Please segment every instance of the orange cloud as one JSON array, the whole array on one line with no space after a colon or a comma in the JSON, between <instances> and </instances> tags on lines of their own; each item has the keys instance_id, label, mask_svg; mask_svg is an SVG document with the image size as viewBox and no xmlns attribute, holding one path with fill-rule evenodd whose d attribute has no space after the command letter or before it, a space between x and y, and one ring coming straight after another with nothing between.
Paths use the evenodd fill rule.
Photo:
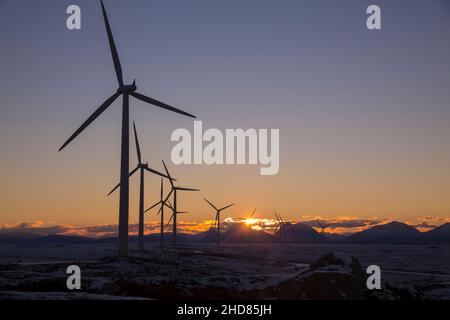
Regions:
<instances>
[{"instance_id":1,"label":"orange cloud","mask_svg":"<svg viewBox=\"0 0 450 320\"><path fill-rule=\"evenodd\" d=\"M64 235L77 235L89 237L108 237L117 235L117 224L81 225L82 226L70 225L58 225L53 222L37 221L12 224L8 224L0 225L0 233L9 232L26 232L41 235L57 234ZM326 232L331 233L343 234L359 232L377 225L384 224L396 220L391 217L383 218L360 218L352 216L345 216L333 218L323 218L319 216L305 216L300 220L290 220L285 222L294 223L302 222L321 232L318 222L327 225ZM404 222L415 227L422 232L430 230L445 223L450 222L450 217L434 217L426 216L409 220ZM177 222L177 228L180 233L194 234L207 231L214 226L214 220L190 221L182 221ZM251 227L256 230L262 230L273 233L278 228L278 221L273 219L265 218L256 218L251 220ZM155 221L145 223L144 230L144 234L160 233L160 223ZM244 223L243 220L236 220L230 217L226 217L222 223L224 228L237 223ZM138 224L129 224L129 235L138 235ZM164 227L166 232L171 232L173 226L165 224Z\"/></svg>"}]
</instances>

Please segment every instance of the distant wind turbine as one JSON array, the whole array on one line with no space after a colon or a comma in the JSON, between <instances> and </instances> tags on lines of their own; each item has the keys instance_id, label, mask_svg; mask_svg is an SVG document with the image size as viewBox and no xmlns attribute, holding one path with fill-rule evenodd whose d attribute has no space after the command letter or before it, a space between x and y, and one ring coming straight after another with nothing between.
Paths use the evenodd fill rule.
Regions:
<instances>
[{"instance_id":1,"label":"distant wind turbine","mask_svg":"<svg viewBox=\"0 0 450 320\"><path fill-rule=\"evenodd\" d=\"M174 185L173 181L177 181L176 180L172 178L165 164L164 160L162 160L166 173L169 178L169 181L171 185L171 190L167 196L165 200L165 203L169 198L172 193L173 193L173 206L171 205L173 213L170 220L174 219L173 220L173 235L174 247L176 247L177 221L177 214L182 212L177 212L177 191L200 191L199 189L187 188L176 186Z\"/></svg>"},{"instance_id":2,"label":"distant wind turbine","mask_svg":"<svg viewBox=\"0 0 450 320\"><path fill-rule=\"evenodd\" d=\"M220 245L220 215L221 211L222 211L235 205L236 204L232 204L219 209L216 207L209 201L205 198L204 200L211 206L216 210L216 213L214 225L215 226L217 227L217 247L221 246Z\"/></svg>"},{"instance_id":3,"label":"distant wind turbine","mask_svg":"<svg viewBox=\"0 0 450 320\"><path fill-rule=\"evenodd\" d=\"M277 214L276 210L275 213L274 211L275 215L278 221L278 227L280 243L280 246L282 246L283 240L282 235L282 231L283 227L285 224L284 220L282 219L281 215Z\"/></svg>"},{"instance_id":4,"label":"distant wind turbine","mask_svg":"<svg viewBox=\"0 0 450 320\"><path fill-rule=\"evenodd\" d=\"M121 160L120 181L121 185L120 192L119 215L119 254L124 255L128 255L128 231L129 209L129 184L128 180L129 170L129 97L130 95L138 99L151 105L194 118L195 116L157 100L136 92L137 89L135 79L131 85L124 85L121 65L103 1L101 1L102 11L109 42L110 49L119 86L116 92L103 103L70 137L60 148L59 151L63 149L107 109L121 94L123 99L122 114L121 154Z\"/></svg>"},{"instance_id":5,"label":"distant wind turbine","mask_svg":"<svg viewBox=\"0 0 450 320\"><path fill-rule=\"evenodd\" d=\"M251 246L251 234L252 228L250 223L248 223L248 228L249 232L248 237L248 244L250 248ZM238 218L245 221L247 220L247 221L251 219L255 213L257 209L256 207L251 214L246 218Z\"/></svg>"},{"instance_id":6,"label":"distant wind turbine","mask_svg":"<svg viewBox=\"0 0 450 320\"><path fill-rule=\"evenodd\" d=\"M138 243L138 248L140 251L144 251L144 185L145 187L144 178L144 172L147 171L165 178L168 178L168 176L153 169L148 166L148 163L143 164L141 157L141 151L138 137L135 124L133 121L133 127L134 131L135 141L137 156L138 163L135 169L133 169L129 174L129 178L138 170L140 170L140 185L139 208L139 220ZM108 196L112 194L115 190L121 186L121 183L119 183L109 192Z\"/></svg>"},{"instance_id":7,"label":"distant wind turbine","mask_svg":"<svg viewBox=\"0 0 450 320\"><path fill-rule=\"evenodd\" d=\"M170 208L167 204L167 199L164 199L163 180L163 178L161 178L161 186L160 197L160 201L159 201L144 211L144 213L150 210L159 205L160 205L160 207L156 215L161 214L160 219L160 244L161 250L164 246L164 207L167 206Z\"/></svg>"},{"instance_id":8,"label":"distant wind turbine","mask_svg":"<svg viewBox=\"0 0 450 320\"><path fill-rule=\"evenodd\" d=\"M174 210L174 208L169 200L168 199L166 206L172 210ZM173 215L171 215L167 224L168 227L170 224L170 223L174 217L174 213L171 214ZM176 211L177 215L180 214L185 214L189 212L187 211Z\"/></svg>"},{"instance_id":9,"label":"distant wind turbine","mask_svg":"<svg viewBox=\"0 0 450 320\"><path fill-rule=\"evenodd\" d=\"M325 229L331 224L324 224L320 222L317 222L317 223L321 229L321 233L324 238L325 236Z\"/></svg>"}]
</instances>

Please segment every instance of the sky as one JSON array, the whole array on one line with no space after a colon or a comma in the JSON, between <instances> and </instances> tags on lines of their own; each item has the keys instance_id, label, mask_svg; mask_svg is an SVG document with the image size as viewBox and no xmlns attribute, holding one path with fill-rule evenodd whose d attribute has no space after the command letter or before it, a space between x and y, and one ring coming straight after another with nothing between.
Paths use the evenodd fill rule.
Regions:
<instances>
[{"instance_id":1,"label":"sky","mask_svg":"<svg viewBox=\"0 0 450 320\"><path fill-rule=\"evenodd\" d=\"M139 91L197 115L204 128L276 128L280 130L280 170L276 176L261 176L257 165L173 165L170 160L172 130L179 128L193 129L193 120L132 100L130 118L135 120L140 136L143 157L155 169L163 170L161 159L166 159L171 171L183 186L200 188L202 192L180 195L179 208L190 212L183 217L185 223L203 223L215 217L203 198L207 198L218 206L236 203L225 215L237 219L258 207L256 217L272 219L274 209L290 220L326 219L357 220L446 221L450 215L450 89L450 38L450 4L444 0L421 1L415 0L382 1L342 0L270 1L266 0L228 1L136 1L104 0L127 83L136 80ZM73 132L117 87L99 2L86 0L66 1L53 0L25 1L0 0L0 193L0 226L37 225L114 225L118 218L118 194L105 196L119 180L121 102L114 104L62 152L56 151ZM377 3L382 9L382 30L370 31L366 28L366 7ZM66 9L72 3L81 7L82 30L66 29ZM156 202L159 196L159 178L149 175L146 180L146 207ZM130 223L137 223L138 178L130 182ZM136 163L134 144L130 138L130 168ZM152 212L146 218L148 223L158 220Z\"/></svg>"}]
</instances>

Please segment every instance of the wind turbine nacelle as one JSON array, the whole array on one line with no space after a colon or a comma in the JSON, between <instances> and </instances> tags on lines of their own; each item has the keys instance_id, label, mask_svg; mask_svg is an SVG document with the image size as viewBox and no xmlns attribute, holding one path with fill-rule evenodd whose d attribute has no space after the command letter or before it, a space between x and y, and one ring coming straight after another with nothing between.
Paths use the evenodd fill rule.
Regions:
<instances>
[{"instance_id":1,"label":"wind turbine nacelle","mask_svg":"<svg viewBox=\"0 0 450 320\"><path fill-rule=\"evenodd\" d=\"M128 93L133 92L137 90L137 87L133 81L133 84L129 85L124 85L119 87L117 90L118 93Z\"/></svg>"}]
</instances>

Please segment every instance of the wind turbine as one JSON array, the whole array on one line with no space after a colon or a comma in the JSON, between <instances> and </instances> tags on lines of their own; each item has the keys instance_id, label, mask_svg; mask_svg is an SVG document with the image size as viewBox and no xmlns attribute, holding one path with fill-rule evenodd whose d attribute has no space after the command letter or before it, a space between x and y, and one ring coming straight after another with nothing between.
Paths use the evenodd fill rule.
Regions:
<instances>
[{"instance_id":1,"label":"wind turbine","mask_svg":"<svg viewBox=\"0 0 450 320\"><path fill-rule=\"evenodd\" d=\"M325 229L330 225L328 224L324 224L320 222L317 222L317 223L321 229L322 230L321 232L323 237L325 237Z\"/></svg>"},{"instance_id":2,"label":"wind turbine","mask_svg":"<svg viewBox=\"0 0 450 320\"><path fill-rule=\"evenodd\" d=\"M170 202L169 199L166 204L166 206L172 210L174 210L174 208ZM174 213L172 213L171 217L170 217L168 222L167 225L168 227L170 224L170 223L174 217ZM188 213L188 211L177 211L177 214L184 214Z\"/></svg>"},{"instance_id":3,"label":"wind turbine","mask_svg":"<svg viewBox=\"0 0 450 320\"><path fill-rule=\"evenodd\" d=\"M147 163L142 163L140 146L137 133L136 128L134 121L133 120L133 125L138 164L135 169L133 169L129 174L129 178L136 172L140 169L140 185L139 208L139 215L138 248L142 252L144 249L144 187L145 185L144 180L144 176L145 170L147 171L165 178L169 177L149 167ZM121 186L121 183L118 183L108 194L108 196L112 194L115 190Z\"/></svg>"},{"instance_id":4,"label":"wind turbine","mask_svg":"<svg viewBox=\"0 0 450 320\"><path fill-rule=\"evenodd\" d=\"M230 207L234 206L234 204L229 205L219 209L216 207L209 201L205 198L204 200L211 206L216 210L216 214L215 219L214 226L217 226L217 247L221 246L220 245L220 212Z\"/></svg>"},{"instance_id":5,"label":"wind turbine","mask_svg":"<svg viewBox=\"0 0 450 320\"><path fill-rule=\"evenodd\" d=\"M143 212L145 213L150 210L159 205L160 205L160 207L157 213L157 214L161 214L160 219L161 217L160 228L160 245L161 249L163 248L164 244L164 207L169 205L166 204L167 200L168 199L164 199L163 180L163 178L161 178L161 186L160 197L160 201L159 201L150 207L146 210Z\"/></svg>"},{"instance_id":6,"label":"wind turbine","mask_svg":"<svg viewBox=\"0 0 450 320\"><path fill-rule=\"evenodd\" d=\"M279 224L278 227L280 242L280 246L282 246L283 239L282 238L282 228L285 224L284 220L282 219L281 215L277 214L276 210L275 212L274 212Z\"/></svg>"},{"instance_id":7,"label":"wind turbine","mask_svg":"<svg viewBox=\"0 0 450 320\"><path fill-rule=\"evenodd\" d=\"M177 214L182 212L177 212L177 191L200 191L199 189L187 188L176 186L174 185L173 181L177 181L176 180L172 178L165 164L164 160L162 160L166 173L169 178L169 181L171 185L171 190L167 196L165 200L165 203L169 198L170 196L173 192L173 204L172 209L173 213L171 219L170 218L171 221L173 217L173 235L174 247L176 247L176 241L177 225L176 227L177 219Z\"/></svg>"},{"instance_id":8,"label":"wind turbine","mask_svg":"<svg viewBox=\"0 0 450 320\"><path fill-rule=\"evenodd\" d=\"M129 170L129 96L131 95L137 99L157 107L188 116L194 118L195 116L157 100L136 92L137 88L135 81L131 84L125 85L123 78L121 65L105 8L102 0L101 5L111 53L118 82L118 90L102 104L70 137L60 148L59 151L63 149L107 109L121 94L123 99L122 110L121 156L121 161L120 180L121 186L120 191L119 214L119 254L124 255L128 255L128 230L129 208L129 184L128 180Z\"/></svg>"},{"instance_id":9,"label":"wind turbine","mask_svg":"<svg viewBox=\"0 0 450 320\"><path fill-rule=\"evenodd\" d=\"M249 222L248 227L249 231L248 238L248 244L250 248L251 246L251 233L252 227L251 229L251 225ZM246 219L247 221L250 220L252 218L257 209L256 207L251 214L246 218L238 218L245 221Z\"/></svg>"}]
</instances>

